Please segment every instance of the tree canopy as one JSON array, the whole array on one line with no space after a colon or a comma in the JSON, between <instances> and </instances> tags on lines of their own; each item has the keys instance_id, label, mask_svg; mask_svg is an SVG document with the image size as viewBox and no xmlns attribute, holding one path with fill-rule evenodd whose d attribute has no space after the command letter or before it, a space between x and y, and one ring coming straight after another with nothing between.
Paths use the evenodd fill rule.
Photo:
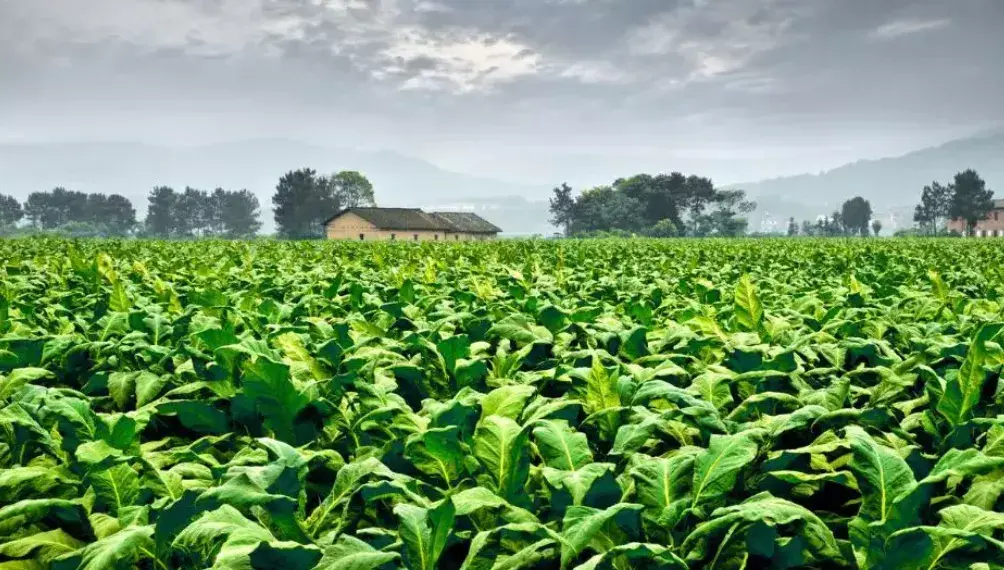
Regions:
<instances>
[{"instance_id":1,"label":"tree canopy","mask_svg":"<svg viewBox=\"0 0 1004 570\"><path fill-rule=\"evenodd\" d=\"M718 190L708 178L674 172L669 174L641 174L616 180L613 184L586 189L577 196L572 198L572 190L566 183L554 189L550 202L551 222L565 230L566 235L585 235L607 232L627 232L659 237L687 235L696 236L732 236L745 234L747 222L743 215L755 209L756 203L747 200L743 190Z\"/></svg>"},{"instance_id":2,"label":"tree canopy","mask_svg":"<svg viewBox=\"0 0 1004 570\"><path fill-rule=\"evenodd\" d=\"M973 235L976 224L979 220L984 219L993 208L993 191L986 188L986 183L974 170L968 169L955 175L952 188L948 211L949 216L954 219L961 219L966 223L966 235Z\"/></svg>"},{"instance_id":3,"label":"tree canopy","mask_svg":"<svg viewBox=\"0 0 1004 570\"><path fill-rule=\"evenodd\" d=\"M364 175L355 171L344 171L328 176L318 175L316 170L307 168L297 170L288 172L280 178L272 198L274 218L279 236L291 239L310 239L323 237L323 222L344 207L370 206L376 205L372 185Z\"/></svg>"},{"instance_id":4,"label":"tree canopy","mask_svg":"<svg viewBox=\"0 0 1004 570\"><path fill-rule=\"evenodd\" d=\"M151 237L174 238L208 237L241 238L253 236L261 226L259 201L254 194L245 189L233 191L217 188L211 192L190 187L181 192L176 192L172 187L160 186L153 189L148 196L148 208L144 232Z\"/></svg>"},{"instance_id":5,"label":"tree canopy","mask_svg":"<svg viewBox=\"0 0 1004 570\"><path fill-rule=\"evenodd\" d=\"M118 194L86 193L58 187L48 192L34 192L29 195L23 207L23 214L31 226L37 229L50 230L63 229L72 226L74 233L89 235L126 236L133 230L136 224L136 212L131 202L126 198Z\"/></svg>"}]
</instances>

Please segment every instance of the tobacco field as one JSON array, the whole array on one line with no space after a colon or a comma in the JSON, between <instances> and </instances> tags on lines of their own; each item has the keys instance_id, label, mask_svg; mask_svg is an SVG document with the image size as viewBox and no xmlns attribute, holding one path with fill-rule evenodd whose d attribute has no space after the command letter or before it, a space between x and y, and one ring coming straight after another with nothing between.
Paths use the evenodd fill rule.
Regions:
<instances>
[{"instance_id":1,"label":"tobacco field","mask_svg":"<svg viewBox=\"0 0 1004 570\"><path fill-rule=\"evenodd\" d=\"M1004 248L994 241L865 239L506 241L487 243L178 242L26 239L0 241L0 570L219 569L421 570L612 569L1004 569L1004 339Z\"/></svg>"}]
</instances>

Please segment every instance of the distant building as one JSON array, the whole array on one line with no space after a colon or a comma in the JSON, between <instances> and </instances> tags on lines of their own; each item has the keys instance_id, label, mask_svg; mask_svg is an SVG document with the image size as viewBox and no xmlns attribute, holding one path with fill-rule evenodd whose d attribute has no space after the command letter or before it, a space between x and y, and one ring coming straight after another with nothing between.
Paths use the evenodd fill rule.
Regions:
<instances>
[{"instance_id":1,"label":"distant building","mask_svg":"<svg viewBox=\"0 0 1004 570\"><path fill-rule=\"evenodd\" d=\"M339 211L325 222L325 235L329 239L368 241L482 241L496 238L501 229L471 212L435 212L427 213L417 208L397 208L355 207Z\"/></svg>"},{"instance_id":2,"label":"distant building","mask_svg":"<svg viewBox=\"0 0 1004 570\"><path fill-rule=\"evenodd\" d=\"M995 199L993 202L993 208L984 219L977 222L975 227L974 234L977 237L1004 237L1004 199ZM947 227L949 231L955 231L965 235L967 230L965 220L959 219L953 219L948 222Z\"/></svg>"}]
</instances>

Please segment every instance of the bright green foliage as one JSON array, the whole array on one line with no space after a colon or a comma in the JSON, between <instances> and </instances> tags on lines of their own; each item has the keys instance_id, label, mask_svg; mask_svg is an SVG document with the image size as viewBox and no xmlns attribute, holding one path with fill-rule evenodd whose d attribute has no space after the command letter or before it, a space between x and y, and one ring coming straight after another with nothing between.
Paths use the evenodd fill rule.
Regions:
<instances>
[{"instance_id":1,"label":"bright green foliage","mask_svg":"<svg viewBox=\"0 0 1004 570\"><path fill-rule=\"evenodd\" d=\"M405 570L836 569L1004 569L1004 361L1004 275L996 242L870 240L586 241L463 243L129 242L34 240L0 242L0 570L232 569Z\"/></svg>"}]
</instances>

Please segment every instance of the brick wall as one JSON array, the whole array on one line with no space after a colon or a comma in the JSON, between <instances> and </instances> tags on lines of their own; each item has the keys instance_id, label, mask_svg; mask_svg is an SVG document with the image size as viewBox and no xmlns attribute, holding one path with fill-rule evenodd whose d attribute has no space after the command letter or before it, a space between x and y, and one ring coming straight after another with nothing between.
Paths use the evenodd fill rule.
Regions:
<instances>
[{"instance_id":1,"label":"brick wall","mask_svg":"<svg viewBox=\"0 0 1004 570\"><path fill-rule=\"evenodd\" d=\"M995 209L988 215L986 219L978 221L975 228L975 235L978 237L1004 237L1004 209ZM965 220L952 220L948 222L947 226L950 231L954 230L965 235L966 227Z\"/></svg>"},{"instance_id":2,"label":"brick wall","mask_svg":"<svg viewBox=\"0 0 1004 570\"><path fill-rule=\"evenodd\" d=\"M458 234L441 231L417 230L384 230L376 228L373 224L353 213L348 212L329 222L326 227L326 239L333 239L365 241L469 241L476 238L468 234Z\"/></svg>"}]
</instances>

